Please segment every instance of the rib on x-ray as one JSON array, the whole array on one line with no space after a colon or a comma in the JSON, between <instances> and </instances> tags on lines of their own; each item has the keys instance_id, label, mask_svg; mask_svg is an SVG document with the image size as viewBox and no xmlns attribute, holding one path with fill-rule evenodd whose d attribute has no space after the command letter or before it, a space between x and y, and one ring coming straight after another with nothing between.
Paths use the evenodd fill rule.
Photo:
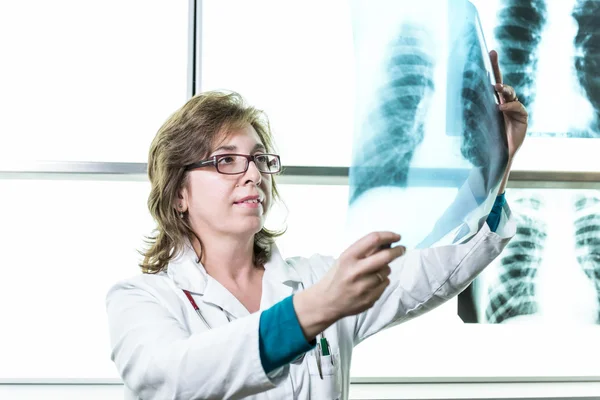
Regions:
<instances>
[{"instance_id":1,"label":"rib on x-ray","mask_svg":"<svg viewBox=\"0 0 600 400\"><path fill-rule=\"evenodd\" d=\"M482 14L494 16L492 40L500 56L500 65L506 82L514 87L520 100L526 107L530 116L528 135L537 137L600 138L600 82L597 75L600 53L600 2L596 0L475 0Z\"/></svg>"},{"instance_id":2,"label":"rib on x-ray","mask_svg":"<svg viewBox=\"0 0 600 400\"><path fill-rule=\"evenodd\" d=\"M575 37L574 42L576 48L575 65L578 80L594 109L594 117L588 130L580 133L578 136L583 137L591 137L596 138L600 137L600 77L598 72L600 65L600 2L596 0L578 0L572 14L578 25L578 30Z\"/></svg>"},{"instance_id":3,"label":"rib on x-ray","mask_svg":"<svg viewBox=\"0 0 600 400\"><path fill-rule=\"evenodd\" d=\"M475 281L473 285L459 296L459 313L464 322L513 323L558 322L565 323L600 323L600 194L596 191L562 190L546 190L524 191L509 188L507 197L515 215L519 216L517 235L505 250ZM600 82L597 74L600 51L600 0L472 0L477 5L492 47L498 51L504 82L515 87L518 96L527 108L530 117L528 131L530 146L544 145L558 138L587 138L582 141L571 141L573 145L594 146L593 139L600 137ZM557 164L569 165L579 154L575 151L558 154Z\"/></svg>"},{"instance_id":4,"label":"rib on x-ray","mask_svg":"<svg viewBox=\"0 0 600 400\"><path fill-rule=\"evenodd\" d=\"M599 303L600 301L600 215L596 213L586 213L586 210L600 204L600 197L580 196L577 200L575 205L576 213L578 217L575 221L575 244L577 260L585 273L593 283L597 293ZM596 322L600 324L600 308Z\"/></svg>"},{"instance_id":5,"label":"rib on x-ray","mask_svg":"<svg viewBox=\"0 0 600 400\"><path fill-rule=\"evenodd\" d=\"M378 103L368 122L375 133L357 155L353 165L361 166L350 169L350 179L353 183L350 190L350 204L364 192L374 187L385 186L406 186L408 172L415 148L422 142L424 133L424 119L426 115L428 100L434 88L433 76L434 72L433 57L427 52L431 50L431 40L426 29L418 25L402 24L398 37L390 44L386 73L387 81L379 92Z\"/></svg>"},{"instance_id":6,"label":"rib on x-ray","mask_svg":"<svg viewBox=\"0 0 600 400\"><path fill-rule=\"evenodd\" d=\"M500 323L507 319L522 315L528 315L536 313L538 309L535 297L535 279L541 260L546 236L543 222L524 216L520 216L516 235L503 252L497 275L498 282L489 288L489 302L486 308L486 320L491 323ZM539 207L539 200L534 198L520 200L528 203L533 207Z\"/></svg>"},{"instance_id":7,"label":"rib on x-ray","mask_svg":"<svg viewBox=\"0 0 600 400\"><path fill-rule=\"evenodd\" d=\"M517 233L498 258L491 263L476 280L469 290L471 295L459 298L460 317L466 322L495 323L544 323L551 322L565 324L600 324L600 192L592 190L562 190L558 189L532 190L513 189L510 194L513 213L517 219ZM472 306L465 301L473 302Z\"/></svg>"},{"instance_id":8,"label":"rib on x-ray","mask_svg":"<svg viewBox=\"0 0 600 400\"><path fill-rule=\"evenodd\" d=\"M358 94L353 159L350 169L349 220L355 220L361 234L376 229L405 230L403 243L409 247L428 247L468 240L482 225L493 204L507 161L507 147L502 115L497 108L493 87L493 74L477 11L468 0L424 0L418 3L397 0L370 2L353 1L355 49Z\"/></svg>"},{"instance_id":9,"label":"rib on x-ray","mask_svg":"<svg viewBox=\"0 0 600 400\"><path fill-rule=\"evenodd\" d=\"M440 237L449 233L457 226L464 225L455 233L455 242L469 233L472 227L463 223L464 216L489 199L491 193L495 193L496 186L503 175L507 160L506 141L504 135L491 135L490 132L504 131L502 116L498 113L493 92L489 90L491 80L489 68L486 68L487 52L482 50L478 27L474 24L465 26L465 36L459 47L464 47L465 59L460 78L456 78L449 73L448 94L448 122L448 130L452 131L454 125L462 135L460 151L462 155L473 167L467 182L474 200L470 205L464 202L465 196L459 196L437 222L432 233L425 238L417 247L431 247ZM453 101L455 83L459 84L460 102ZM454 47L452 54L456 56L462 52ZM450 115L457 115L461 118L452 119ZM481 220L476 223L479 226L485 221ZM450 105L455 106L454 111Z\"/></svg>"},{"instance_id":10,"label":"rib on x-ray","mask_svg":"<svg viewBox=\"0 0 600 400\"><path fill-rule=\"evenodd\" d=\"M469 26L465 39L468 44L466 61L463 69L461 99L464 125L462 130L463 138L461 146L461 154L473 165L482 169L482 174L485 178L482 196L486 196L490 189L489 182L495 182L502 171L490 171L490 168L498 167L502 164L501 160L496 161L502 154L496 150L502 147L502 143L494 143L495 137L488 134L498 128L501 122L497 111L493 93L489 90L490 80L485 65L475 26Z\"/></svg>"}]
</instances>

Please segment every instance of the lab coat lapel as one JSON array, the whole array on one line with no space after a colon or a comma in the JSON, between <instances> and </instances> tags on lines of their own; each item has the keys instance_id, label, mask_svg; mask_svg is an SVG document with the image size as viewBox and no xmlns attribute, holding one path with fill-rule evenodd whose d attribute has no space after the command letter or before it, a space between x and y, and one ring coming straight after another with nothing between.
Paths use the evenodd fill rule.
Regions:
<instances>
[{"instance_id":1,"label":"lab coat lapel","mask_svg":"<svg viewBox=\"0 0 600 400\"><path fill-rule=\"evenodd\" d=\"M210 304L221 308L236 318L241 318L250 314L248 311L240 302L237 298L215 279L207 275L207 284L202 299L204 303Z\"/></svg>"},{"instance_id":2,"label":"lab coat lapel","mask_svg":"<svg viewBox=\"0 0 600 400\"><path fill-rule=\"evenodd\" d=\"M207 273L203 265L197 261L197 256L191 245L186 245L181 254L170 262L167 272L168 275L180 289L187 290L194 294L200 295L203 302L220 308L224 310L236 318L240 318L249 314L245 307L224 287Z\"/></svg>"},{"instance_id":3,"label":"lab coat lapel","mask_svg":"<svg viewBox=\"0 0 600 400\"><path fill-rule=\"evenodd\" d=\"M240 303L238 299L217 281L207 274L202 264L197 262L197 257L192 247L188 245L184 249L181 254L170 262L167 271L168 275L180 289L187 290L194 294L200 295L203 302L223 309L236 318L240 318L249 314L248 310ZM302 281L297 271L285 261L276 245L272 245L271 256L265 265L260 310L268 308L292 294L302 287Z\"/></svg>"},{"instance_id":4,"label":"lab coat lapel","mask_svg":"<svg viewBox=\"0 0 600 400\"><path fill-rule=\"evenodd\" d=\"M288 264L282 256L276 245L272 245L270 260L265 265L265 274L263 277L263 284L260 309L262 310L270 307L280 301L296 292L301 286L302 282L300 276L296 273L295 269Z\"/></svg>"},{"instance_id":5,"label":"lab coat lapel","mask_svg":"<svg viewBox=\"0 0 600 400\"><path fill-rule=\"evenodd\" d=\"M202 295L204 292L208 282L208 275L203 266L199 263L197 263L197 257L191 245L186 245L183 251L177 257L170 261L167 270L167 274L180 289L187 290L192 293Z\"/></svg>"}]
</instances>

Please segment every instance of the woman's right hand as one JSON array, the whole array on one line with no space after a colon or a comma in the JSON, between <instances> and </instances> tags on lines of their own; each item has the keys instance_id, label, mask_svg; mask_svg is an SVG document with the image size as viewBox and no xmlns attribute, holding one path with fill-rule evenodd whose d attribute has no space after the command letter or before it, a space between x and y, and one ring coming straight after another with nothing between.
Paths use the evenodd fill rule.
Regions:
<instances>
[{"instance_id":1,"label":"woman's right hand","mask_svg":"<svg viewBox=\"0 0 600 400\"><path fill-rule=\"evenodd\" d=\"M358 314L370 308L380 297L390 282L388 278L391 272L389 265L392 261L404 254L406 249L402 246L380 249L400 240L400 235L390 232L373 232L360 239L344 251L324 277L316 284L294 296L294 307L306 338L310 341L319 333L338 320L344 317Z\"/></svg>"}]
</instances>

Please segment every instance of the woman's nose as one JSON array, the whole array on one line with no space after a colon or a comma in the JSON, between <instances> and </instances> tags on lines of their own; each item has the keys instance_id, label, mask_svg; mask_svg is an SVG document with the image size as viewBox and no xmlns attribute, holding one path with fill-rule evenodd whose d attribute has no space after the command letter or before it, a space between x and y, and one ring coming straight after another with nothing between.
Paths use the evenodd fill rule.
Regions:
<instances>
[{"instance_id":1,"label":"woman's nose","mask_svg":"<svg viewBox=\"0 0 600 400\"><path fill-rule=\"evenodd\" d=\"M244 184L251 182L255 183L256 185L260 185L262 179L262 175L258 169L254 161L250 161L246 172L244 175Z\"/></svg>"}]
</instances>

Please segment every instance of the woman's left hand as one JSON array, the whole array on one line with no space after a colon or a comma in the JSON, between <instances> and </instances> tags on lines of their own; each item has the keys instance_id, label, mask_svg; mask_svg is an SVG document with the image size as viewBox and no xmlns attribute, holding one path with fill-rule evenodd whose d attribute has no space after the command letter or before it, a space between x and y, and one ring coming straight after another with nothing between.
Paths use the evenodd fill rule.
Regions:
<instances>
[{"instance_id":1,"label":"woman's left hand","mask_svg":"<svg viewBox=\"0 0 600 400\"><path fill-rule=\"evenodd\" d=\"M513 87L503 84L502 77L498 62L498 54L493 49L490 53L490 57L496 81L495 89L499 96L500 102L499 110L503 112L507 137L508 147L509 162L511 162L524 141L526 136L528 124L528 113L524 106L520 103Z\"/></svg>"}]
</instances>

